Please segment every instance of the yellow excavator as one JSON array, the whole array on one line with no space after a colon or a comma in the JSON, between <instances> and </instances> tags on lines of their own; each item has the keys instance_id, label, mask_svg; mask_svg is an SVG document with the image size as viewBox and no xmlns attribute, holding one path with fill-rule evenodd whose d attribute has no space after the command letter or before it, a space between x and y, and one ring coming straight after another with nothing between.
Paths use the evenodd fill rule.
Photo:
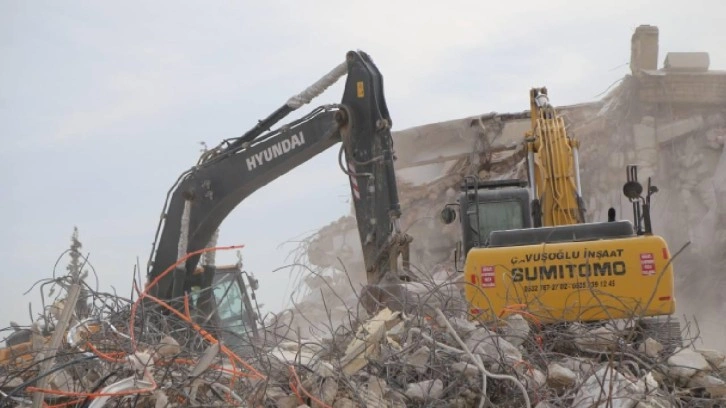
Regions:
<instances>
[{"instance_id":1,"label":"yellow excavator","mask_svg":"<svg viewBox=\"0 0 726 408\"><path fill-rule=\"evenodd\" d=\"M484 320L495 320L515 308L523 308L542 322L569 321L594 321L635 318L641 321L673 314L675 310L674 279L670 252L664 239L653 234L650 216L650 198L658 190L648 182L646 189L637 181L637 166L628 166L624 194L633 203L634 221L616 221L615 209L610 208L607 222L585 222L579 166L578 141L567 135L564 120L550 103L547 88L534 88L530 90L531 126L522 143L526 146L528 181L518 180L482 181L470 176L464 180L457 203L446 206L441 214L443 221L449 224L456 219L457 207L461 224L466 286L465 293L473 315Z\"/></svg>"}]
</instances>

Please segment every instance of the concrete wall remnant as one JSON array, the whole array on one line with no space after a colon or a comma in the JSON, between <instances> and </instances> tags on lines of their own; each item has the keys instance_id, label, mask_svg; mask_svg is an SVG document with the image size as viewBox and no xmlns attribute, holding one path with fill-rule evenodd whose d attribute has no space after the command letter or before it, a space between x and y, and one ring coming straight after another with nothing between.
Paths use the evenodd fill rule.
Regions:
<instances>
[{"instance_id":1,"label":"concrete wall remnant","mask_svg":"<svg viewBox=\"0 0 726 408\"><path fill-rule=\"evenodd\" d=\"M642 70L656 70L658 64L659 32L658 27L649 25L642 25L637 27L631 39L631 58L630 63L631 71L635 74Z\"/></svg>"}]
</instances>

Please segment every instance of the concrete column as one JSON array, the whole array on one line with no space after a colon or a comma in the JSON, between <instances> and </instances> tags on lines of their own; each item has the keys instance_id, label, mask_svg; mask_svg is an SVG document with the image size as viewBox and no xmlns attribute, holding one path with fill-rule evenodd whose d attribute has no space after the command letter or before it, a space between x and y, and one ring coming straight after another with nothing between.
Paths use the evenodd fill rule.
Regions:
<instances>
[{"instance_id":1,"label":"concrete column","mask_svg":"<svg viewBox=\"0 0 726 408\"><path fill-rule=\"evenodd\" d=\"M633 139L635 150L635 155L636 163L640 165L639 174L640 181L644 186L647 182L648 177L652 177L657 173L658 157L658 145L656 137L655 124L654 118L648 116L643 118L640 124L633 125Z\"/></svg>"}]
</instances>

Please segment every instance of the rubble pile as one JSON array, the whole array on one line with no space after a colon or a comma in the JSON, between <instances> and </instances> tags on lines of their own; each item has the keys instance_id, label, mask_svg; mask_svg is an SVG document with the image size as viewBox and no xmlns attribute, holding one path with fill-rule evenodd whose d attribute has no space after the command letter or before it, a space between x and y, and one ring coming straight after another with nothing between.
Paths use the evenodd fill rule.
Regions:
<instances>
[{"instance_id":1,"label":"rubble pile","mask_svg":"<svg viewBox=\"0 0 726 408\"><path fill-rule=\"evenodd\" d=\"M31 406L35 394L44 392L44 406L142 406L165 407L200 406L275 407L482 407L671 407L726 406L726 356L720 351L694 348L692 338L681 344L662 343L645 335L632 320L592 324L542 324L536 317L518 309L492 323L473 322L456 301L448 301L447 293L429 287L428 297L404 313L385 309L362 321L350 309L348 320L333 323L332 335L322 338L302 334L296 328L279 324L263 327L259 336L243 335L232 341L213 326L184 318L189 313L165 313L166 307L91 293L90 316L70 325L49 369L41 372L37 356L46 351L49 342L38 322L29 333L19 329L9 340L12 355L0 361L0 406ZM61 316L51 305L46 335L51 335Z\"/></svg>"}]
</instances>

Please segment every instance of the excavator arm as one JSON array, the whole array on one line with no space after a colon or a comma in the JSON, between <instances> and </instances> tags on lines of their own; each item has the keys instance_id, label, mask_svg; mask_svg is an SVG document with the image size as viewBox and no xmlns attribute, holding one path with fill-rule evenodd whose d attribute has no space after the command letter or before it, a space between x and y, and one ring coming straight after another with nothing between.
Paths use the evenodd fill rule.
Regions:
<instances>
[{"instance_id":1,"label":"excavator arm","mask_svg":"<svg viewBox=\"0 0 726 408\"><path fill-rule=\"evenodd\" d=\"M550 103L548 96L547 89L543 87L530 89L531 129L526 136L526 142L528 154L528 164L532 202L532 219L535 227L578 224L584 222L584 203L582 198L579 168L578 140L567 136L564 120Z\"/></svg>"},{"instance_id":2,"label":"excavator arm","mask_svg":"<svg viewBox=\"0 0 726 408\"><path fill-rule=\"evenodd\" d=\"M393 170L393 156L390 130L391 122L383 92L382 76L367 53L350 51L345 61L303 92L290 98L285 104L241 137L223 141L219 146L204 153L196 166L183 173L169 193L148 270L148 281L154 280L186 254L209 246L222 222L237 205L257 190L337 143L342 143L340 160L345 162L343 169L349 177L370 285L374 284L395 267L404 241L398 228L400 209ZM151 290L153 295L166 300L179 298L193 286L210 287L215 268L204 268L203 274L195 273L201 257L195 255L164 276ZM347 78L341 104L318 107L302 118L273 130L268 130L291 112L308 103L345 74Z\"/></svg>"}]
</instances>

